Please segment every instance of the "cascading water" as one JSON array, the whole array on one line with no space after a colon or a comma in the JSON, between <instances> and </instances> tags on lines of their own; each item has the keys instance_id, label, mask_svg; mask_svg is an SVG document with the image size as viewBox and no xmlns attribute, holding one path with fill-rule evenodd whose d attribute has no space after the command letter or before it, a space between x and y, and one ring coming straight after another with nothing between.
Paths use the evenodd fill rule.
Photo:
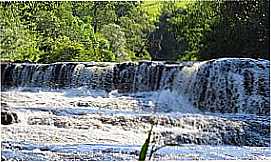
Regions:
<instances>
[{"instance_id":1,"label":"cascading water","mask_svg":"<svg viewBox=\"0 0 271 162\"><path fill-rule=\"evenodd\" d=\"M203 110L207 110L212 112L233 113L240 113L245 112L261 115L269 115L270 101L269 73L270 65L269 61L246 59L220 59L206 62L179 64L164 64L160 62L140 62L139 64L133 63L112 64L100 63L102 64L66 63L59 63L48 65L24 64L2 64L2 86L8 85L20 87L26 86L57 87L77 87L86 86L92 89L101 89L109 92L115 89L121 92L132 92L153 91L167 89L178 92L182 96L187 96L196 107Z\"/></svg>"},{"instance_id":2,"label":"cascading water","mask_svg":"<svg viewBox=\"0 0 271 162\"><path fill-rule=\"evenodd\" d=\"M252 113L260 115L270 115L270 72L269 74L270 66L270 62L262 60L242 59L220 59L218 60L213 60L201 65L193 81L193 85L192 94L191 94L193 102L196 107L210 111L222 112L237 113Z\"/></svg>"},{"instance_id":3,"label":"cascading water","mask_svg":"<svg viewBox=\"0 0 271 162\"><path fill-rule=\"evenodd\" d=\"M150 62L100 63L68 62L49 64L31 64L1 63L1 102L9 107L18 115L19 123L3 126L2 133L2 154L6 159L29 160L69 160L73 159L86 160L128 160L137 158L140 145L144 143L150 124L154 118L158 122L154 130L154 138L152 143L158 147L169 144L184 145L175 149L176 154L168 154L173 151L171 147L165 147L155 154L154 159L158 160L205 159L270 159L270 131L269 127L270 119L270 62L266 60L242 59L235 59L229 58L198 62L167 63L163 62ZM242 150L242 154L236 154L230 150ZM239 146L249 146L245 150ZM218 155L214 150L222 150ZM195 148L199 152L194 152Z\"/></svg>"}]
</instances>

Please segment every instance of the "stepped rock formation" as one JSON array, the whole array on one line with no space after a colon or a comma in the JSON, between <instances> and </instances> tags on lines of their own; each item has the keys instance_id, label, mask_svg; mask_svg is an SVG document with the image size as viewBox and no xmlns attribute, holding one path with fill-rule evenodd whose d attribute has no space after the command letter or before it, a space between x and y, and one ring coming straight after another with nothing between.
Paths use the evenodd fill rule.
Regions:
<instances>
[{"instance_id":1,"label":"stepped rock formation","mask_svg":"<svg viewBox=\"0 0 271 162\"><path fill-rule=\"evenodd\" d=\"M132 62L120 63L82 63L68 62L49 64L36 64L14 63L1 63L1 81L2 89L9 87L36 87L65 88L86 86L92 89L99 89L108 91L117 90L121 92L155 91L167 89L175 91L181 96L186 96L193 105L201 110L206 111L226 113L248 113L260 115L270 115L270 62L266 60L258 60L242 58L243 59L229 58L227 59L219 59L201 62L163 63L165 62L140 62L136 63Z\"/></svg>"}]
</instances>

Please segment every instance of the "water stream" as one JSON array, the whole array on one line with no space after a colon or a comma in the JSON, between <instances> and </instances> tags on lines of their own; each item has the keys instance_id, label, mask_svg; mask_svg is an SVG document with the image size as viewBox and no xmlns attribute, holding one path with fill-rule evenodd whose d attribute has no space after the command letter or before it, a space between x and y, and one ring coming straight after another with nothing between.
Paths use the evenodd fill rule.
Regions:
<instances>
[{"instance_id":1,"label":"water stream","mask_svg":"<svg viewBox=\"0 0 271 162\"><path fill-rule=\"evenodd\" d=\"M156 121L153 132L151 146L162 148L153 155L152 160L207 160L214 159L218 160L231 159L271 159L270 140L270 62L266 60L240 59L233 59L229 58L198 62L168 63L164 62L114 63L84 63L72 62L48 64L27 64L1 63L1 103L17 114L19 122L1 126L2 160L96 160L134 160L138 159L140 148L145 141L152 122ZM166 145L177 145L173 146L162 147Z\"/></svg>"}]
</instances>

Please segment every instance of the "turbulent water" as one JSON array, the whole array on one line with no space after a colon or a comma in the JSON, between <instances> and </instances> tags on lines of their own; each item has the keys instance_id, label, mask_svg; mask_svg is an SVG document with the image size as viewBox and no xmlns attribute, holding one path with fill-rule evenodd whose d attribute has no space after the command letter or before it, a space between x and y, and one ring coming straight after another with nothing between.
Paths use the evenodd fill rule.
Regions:
<instances>
[{"instance_id":1,"label":"turbulent water","mask_svg":"<svg viewBox=\"0 0 271 162\"><path fill-rule=\"evenodd\" d=\"M228 159L271 159L270 140L270 73L270 62L265 60L241 59L220 59L201 62L168 63L162 62L116 63L66 63L44 64L25 64L1 63L1 103L11 108L18 116L19 122L8 125L2 125L1 130L2 160L138 160L141 145L145 142L152 122L154 126L151 143L151 148L159 150L152 155L152 160L182 160L215 159L219 160Z\"/></svg>"}]
</instances>

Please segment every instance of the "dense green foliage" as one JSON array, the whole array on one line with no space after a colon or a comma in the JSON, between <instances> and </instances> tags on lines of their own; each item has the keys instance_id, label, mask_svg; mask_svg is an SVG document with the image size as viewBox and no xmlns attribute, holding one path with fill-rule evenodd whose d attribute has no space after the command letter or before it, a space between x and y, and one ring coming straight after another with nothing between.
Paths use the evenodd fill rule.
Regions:
<instances>
[{"instance_id":1,"label":"dense green foliage","mask_svg":"<svg viewBox=\"0 0 271 162\"><path fill-rule=\"evenodd\" d=\"M0 7L1 15L1 57L16 60L26 60L42 62L69 61L119 61L139 59L146 59L150 58L148 52L142 48L144 43L147 39L146 35L152 27L148 20L148 16L143 12L137 2L15 2L3 2Z\"/></svg>"},{"instance_id":2,"label":"dense green foliage","mask_svg":"<svg viewBox=\"0 0 271 162\"><path fill-rule=\"evenodd\" d=\"M221 4L219 3L215 3L214 6L216 8L215 13L217 15L217 19L211 26L210 30L205 33L201 43L205 45L201 48L200 55L205 59L216 57L214 58L223 57L242 57L263 58L270 59L270 7L269 9L270 4L269 0L256 0L254 1L234 1L232 2L228 1Z\"/></svg>"},{"instance_id":3,"label":"dense green foliage","mask_svg":"<svg viewBox=\"0 0 271 162\"><path fill-rule=\"evenodd\" d=\"M269 1L265 0L257 0L255 1L230 1L220 2L216 1L210 2L206 1L158 2L1 2L0 7L0 47L1 59L16 60L27 60L37 62L47 63L59 61L119 61L149 59L158 60L189 60L208 59L222 57L236 57L269 58L269 28L270 24L269 19Z\"/></svg>"},{"instance_id":4,"label":"dense green foliage","mask_svg":"<svg viewBox=\"0 0 271 162\"><path fill-rule=\"evenodd\" d=\"M265 0L257 0L255 1L200 1L188 3L185 7L178 7L178 4L172 2L164 3L156 30L150 34L152 41L149 50L153 58L159 60L169 59L174 60L188 60L207 59L223 57L243 57L262 58L269 59L270 24L269 20L270 16L269 1Z\"/></svg>"}]
</instances>

